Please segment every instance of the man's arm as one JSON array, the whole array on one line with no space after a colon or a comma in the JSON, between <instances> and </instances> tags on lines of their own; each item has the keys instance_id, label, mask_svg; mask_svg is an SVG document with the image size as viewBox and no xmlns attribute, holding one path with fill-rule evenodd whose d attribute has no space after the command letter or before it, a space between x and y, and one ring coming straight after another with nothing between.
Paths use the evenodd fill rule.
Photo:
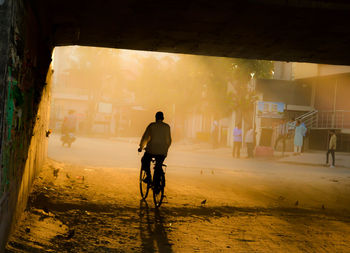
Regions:
<instances>
[{"instance_id":1,"label":"man's arm","mask_svg":"<svg viewBox=\"0 0 350 253\"><path fill-rule=\"evenodd\" d=\"M142 152L142 150L146 145L150 139L150 126L149 124L145 131L141 139L139 146L139 150L141 150Z\"/></svg>"},{"instance_id":2,"label":"man's arm","mask_svg":"<svg viewBox=\"0 0 350 253\"><path fill-rule=\"evenodd\" d=\"M169 148L172 142L171 135L170 126L169 128L167 142Z\"/></svg>"},{"instance_id":3,"label":"man's arm","mask_svg":"<svg viewBox=\"0 0 350 253\"><path fill-rule=\"evenodd\" d=\"M330 140L330 146L329 144L330 147L328 148L333 149L335 150L336 148L336 136L334 135L333 134Z\"/></svg>"}]
</instances>

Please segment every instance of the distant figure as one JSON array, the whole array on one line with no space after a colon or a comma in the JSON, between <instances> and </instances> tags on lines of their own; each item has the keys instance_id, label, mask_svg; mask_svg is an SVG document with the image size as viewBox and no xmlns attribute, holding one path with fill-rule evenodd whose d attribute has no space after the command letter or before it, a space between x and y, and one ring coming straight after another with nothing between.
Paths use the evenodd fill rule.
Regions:
<instances>
[{"instance_id":1,"label":"distant figure","mask_svg":"<svg viewBox=\"0 0 350 253\"><path fill-rule=\"evenodd\" d=\"M163 122L164 116L162 112L157 112L155 116L156 121L148 125L143 135L139 145L138 152L141 152L146 145L145 151L146 150L141 160L142 164L142 169L147 173L146 183L151 182L150 163L153 157L156 161L155 169L159 168L162 169L162 165L167 155L170 146L172 141L171 136L170 130L170 126ZM157 184L159 183L157 179L159 178L159 171L156 170L154 173L154 183Z\"/></svg>"},{"instance_id":2,"label":"distant figure","mask_svg":"<svg viewBox=\"0 0 350 253\"><path fill-rule=\"evenodd\" d=\"M71 147L71 145L76 139L75 135L77 122L77 118L74 110L69 110L68 115L64 118L61 130L62 134L61 138L62 144L63 147L66 143L68 146L69 147Z\"/></svg>"},{"instance_id":3,"label":"distant figure","mask_svg":"<svg viewBox=\"0 0 350 253\"><path fill-rule=\"evenodd\" d=\"M329 167L334 168L335 166L335 155L336 145L337 139L336 134L334 130L332 130L330 131L331 135L329 142L328 149L326 156L326 164L329 165L329 154L331 154L332 158L332 165Z\"/></svg>"},{"instance_id":4,"label":"distant figure","mask_svg":"<svg viewBox=\"0 0 350 253\"><path fill-rule=\"evenodd\" d=\"M303 144L301 149L301 153L304 153L304 146L307 133L307 128L304 123L303 121L301 124L301 127L302 125L305 129L303 136Z\"/></svg>"},{"instance_id":5,"label":"distant figure","mask_svg":"<svg viewBox=\"0 0 350 253\"><path fill-rule=\"evenodd\" d=\"M282 141L282 156L284 156L286 144L286 140L288 137L288 126L286 120L287 119L282 119L280 125L277 126L277 138L275 142L274 149L276 150L279 142Z\"/></svg>"},{"instance_id":6,"label":"distant figure","mask_svg":"<svg viewBox=\"0 0 350 253\"><path fill-rule=\"evenodd\" d=\"M300 155L301 153L301 148L303 144L303 137L306 131L306 128L303 126L302 126L300 121L298 120L297 119L296 124L294 136L294 155Z\"/></svg>"},{"instance_id":7,"label":"distant figure","mask_svg":"<svg viewBox=\"0 0 350 253\"><path fill-rule=\"evenodd\" d=\"M234 138L233 153L233 157L241 158L240 157L240 151L242 143L242 134L241 125L239 124L234 128L233 133Z\"/></svg>"},{"instance_id":8,"label":"distant figure","mask_svg":"<svg viewBox=\"0 0 350 253\"><path fill-rule=\"evenodd\" d=\"M253 158L254 157L253 153L254 145L254 132L253 128L250 128L246 133L245 137L245 141L247 148L248 159L249 158Z\"/></svg>"},{"instance_id":9,"label":"distant figure","mask_svg":"<svg viewBox=\"0 0 350 253\"><path fill-rule=\"evenodd\" d=\"M74 110L69 110L68 114L64 119L62 125L62 129L61 127L62 134L74 133L76 132L77 118Z\"/></svg>"},{"instance_id":10,"label":"distant figure","mask_svg":"<svg viewBox=\"0 0 350 253\"><path fill-rule=\"evenodd\" d=\"M218 122L215 120L213 123L211 130L211 132L212 144L214 149L218 147L218 141L219 131Z\"/></svg>"}]
</instances>

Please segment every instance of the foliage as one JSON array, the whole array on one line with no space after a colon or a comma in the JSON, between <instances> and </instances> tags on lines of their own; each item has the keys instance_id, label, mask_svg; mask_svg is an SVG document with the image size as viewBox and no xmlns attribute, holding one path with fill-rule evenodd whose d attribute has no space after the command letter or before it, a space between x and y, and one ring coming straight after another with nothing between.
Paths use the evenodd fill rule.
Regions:
<instances>
[{"instance_id":1,"label":"foliage","mask_svg":"<svg viewBox=\"0 0 350 253\"><path fill-rule=\"evenodd\" d=\"M216 119L230 114L233 110L244 113L250 110L256 99L255 93L248 85L252 78L270 78L273 65L271 61L239 59L188 55L156 54L141 52L128 53L128 63L122 56L121 50L115 50L99 48L95 49L80 47L74 47L65 55L72 60L66 67L66 73L72 77L76 76L75 80L79 80L79 86L88 90L92 101L103 100L116 102L123 99L123 92L126 90L135 95L135 103L153 111L161 109L166 112L172 112L176 109L176 113L185 114L189 112L200 112L213 115ZM96 107L95 103L92 107Z\"/></svg>"}]
</instances>

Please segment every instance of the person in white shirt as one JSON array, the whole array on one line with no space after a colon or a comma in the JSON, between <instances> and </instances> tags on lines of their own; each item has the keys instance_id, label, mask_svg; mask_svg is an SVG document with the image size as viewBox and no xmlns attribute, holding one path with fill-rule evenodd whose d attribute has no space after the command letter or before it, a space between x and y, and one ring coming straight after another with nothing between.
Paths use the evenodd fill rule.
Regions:
<instances>
[{"instance_id":1,"label":"person in white shirt","mask_svg":"<svg viewBox=\"0 0 350 253\"><path fill-rule=\"evenodd\" d=\"M156 185L158 183L157 179L159 175L159 171L157 171L162 169L162 165L167 155L170 146L172 141L171 136L170 130L170 126L163 122L164 116L162 112L157 112L155 116L156 121L149 124L146 129L143 135L139 145L138 152L141 152L144 147L146 146L144 155L141 160L142 164L142 169L146 171L147 175L146 181L151 181L150 164L152 158L155 158L156 164L155 166L154 179Z\"/></svg>"}]
</instances>

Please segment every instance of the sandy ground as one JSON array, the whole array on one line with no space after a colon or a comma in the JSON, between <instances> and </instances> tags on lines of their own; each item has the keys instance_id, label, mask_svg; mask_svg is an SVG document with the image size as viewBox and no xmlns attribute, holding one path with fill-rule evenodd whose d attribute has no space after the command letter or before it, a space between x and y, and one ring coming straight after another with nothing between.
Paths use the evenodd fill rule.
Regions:
<instances>
[{"instance_id":1,"label":"sandy ground","mask_svg":"<svg viewBox=\"0 0 350 253\"><path fill-rule=\"evenodd\" d=\"M78 139L71 149L61 147L57 137L52 137L49 156L55 160L49 160L36 182L29 200L27 209L8 242L7 252L350 252L350 170L346 168L331 168L319 166L300 166L278 163L272 160L231 159L229 149L214 150L199 148L195 146L176 145L171 149L167 160L166 185L167 202L158 210L154 208L153 202L149 195L147 202L140 201L138 182L140 159L136 151L137 145L132 142L121 142L93 139ZM206 200L206 205L201 205L202 200Z\"/></svg>"}]
</instances>

